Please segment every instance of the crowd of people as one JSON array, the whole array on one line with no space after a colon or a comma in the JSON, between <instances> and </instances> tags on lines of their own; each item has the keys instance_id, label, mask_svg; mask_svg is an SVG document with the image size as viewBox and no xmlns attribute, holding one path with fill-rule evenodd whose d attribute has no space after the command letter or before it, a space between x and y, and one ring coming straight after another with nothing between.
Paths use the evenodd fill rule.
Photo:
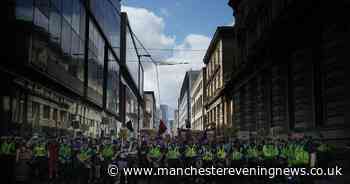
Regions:
<instances>
[{"instance_id":1,"label":"crowd of people","mask_svg":"<svg viewBox=\"0 0 350 184\"><path fill-rule=\"evenodd\" d=\"M265 177L205 176L174 176L170 177L160 176L153 177L145 176L130 176L126 177L121 174L117 177L109 176L107 170L109 164L114 164L120 167L131 167L154 168L163 167L176 168L195 167L199 168L218 167L277 167L281 168L288 167L326 167L332 156L332 149L329 145L308 137L296 139L275 140L271 139L257 140L214 140L210 141L206 139L166 140L160 137L149 140L145 139L141 141L131 140L125 141L109 138L97 139L87 138L80 136L74 137L46 137L35 135L29 138L5 136L1 138L1 146L0 151L2 167L4 168L5 183L70 183L85 184L102 183L111 184L116 182L121 183L155 183L230 183L247 180L251 183L294 183L293 178L283 176L272 179ZM314 154L318 154L316 162L314 159Z\"/></svg>"}]
</instances>

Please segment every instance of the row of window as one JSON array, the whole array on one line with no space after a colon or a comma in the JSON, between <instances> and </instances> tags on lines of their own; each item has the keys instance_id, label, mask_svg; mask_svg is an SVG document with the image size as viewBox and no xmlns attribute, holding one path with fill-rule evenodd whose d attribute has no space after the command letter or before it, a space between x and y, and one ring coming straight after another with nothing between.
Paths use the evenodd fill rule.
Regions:
<instances>
[{"instance_id":1,"label":"row of window","mask_svg":"<svg viewBox=\"0 0 350 184\"><path fill-rule=\"evenodd\" d=\"M18 0L16 3L16 18L18 22L23 21L34 22L33 33L33 43L30 61L32 65L52 75L70 87L76 90L82 94L84 86L84 76L88 75L88 97L98 104L102 105L104 71L104 67L108 67L107 98L107 108L114 113L119 113L119 66L116 59L113 57L109 49L108 66L104 66L105 54L105 41L95 25L92 21L89 22L88 57L88 71L85 75L84 61L85 53L85 34L86 10L83 4L80 0L55 0L49 1L45 0ZM94 14L98 15L103 14L105 19L98 20L109 39L108 42L112 43L114 51L119 51L120 43L120 19L119 12L114 9L111 11L106 11L106 9L111 8L110 1L105 0L95 1L94 6L101 6L105 8L94 11Z\"/></svg>"},{"instance_id":2,"label":"row of window","mask_svg":"<svg viewBox=\"0 0 350 184\"><path fill-rule=\"evenodd\" d=\"M342 89L343 81L342 68L333 68L331 72L339 74L333 78L339 81L336 85L327 83L327 78L333 77L328 73L322 73L322 70L327 68L332 65L340 65L340 63L334 62L326 65L325 60L321 62L322 85L315 90L325 95L321 97L322 111L318 120L316 123L313 116L314 112L313 102L314 96L312 86L313 80L312 75L314 66L309 62L304 62L307 57L303 56L310 54L309 50L302 50L298 55L304 55L296 60L294 55L290 66L291 76L285 75L284 68L280 65L272 67L270 71L263 72L244 86L238 91L233 94L232 103L232 116L233 124L242 130L257 131L263 131L265 134L269 132L270 128L277 128L281 133L285 132L290 128L309 128L315 125L327 127L332 126L340 126L344 124L344 104L341 100L344 96ZM291 98L287 99L287 90ZM287 88L287 83L289 83L291 88ZM271 117L269 118L269 112Z\"/></svg>"},{"instance_id":3,"label":"row of window","mask_svg":"<svg viewBox=\"0 0 350 184\"><path fill-rule=\"evenodd\" d=\"M244 29L244 32L240 32L236 34L239 46L239 53L236 57L238 62L239 61L245 62L247 57L249 54L251 49L256 42L263 36L265 31L278 16L294 1L292 0L281 0L277 1L263 1L259 4L253 4L245 6L240 6L242 7L237 15L236 20L237 25L241 25L245 24L247 25L241 26L249 29ZM254 16L258 14L260 16Z\"/></svg>"},{"instance_id":4,"label":"row of window","mask_svg":"<svg viewBox=\"0 0 350 184\"><path fill-rule=\"evenodd\" d=\"M195 101L192 106L192 112L191 110L192 118L196 117L194 116L201 111L202 111L203 107L203 95L201 95L196 99L194 99Z\"/></svg>"},{"instance_id":5,"label":"row of window","mask_svg":"<svg viewBox=\"0 0 350 184\"><path fill-rule=\"evenodd\" d=\"M207 126L210 126L207 128L215 128L217 126L221 125L221 124L223 121L223 116L222 105L221 103L212 108L208 111L206 112L207 120Z\"/></svg>"},{"instance_id":6,"label":"row of window","mask_svg":"<svg viewBox=\"0 0 350 184\"><path fill-rule=\"evenodd\" d=\"M211 97L215 96L217 91L217 90L221 88L223 84L222 70L220 68L215 76L213 76L213 77L209 83L206 89L207 96L210 98Z\"/></svg>"},{"instance_id":7,"label":"row of window","mask_svg":"<svg viewBox=\"0 0 350 184\"><path fill-rule=\"evenodd\" d=\"M27 94L22 91L15 91L14 95L11 98L11 104L8 105L11 106L11 119L13 123L22 124L26 122L36 131L36 129L40 129L42 127L50 127L64 129L68 130L70 128L78 128L88 131L89 127L93 127L97 126L100 122L96 120L92 119L91 113L87 116L82 115L84 114L76 114L75 111L76 108L71 108L71 106L65 107L61 107L57 104L51 102L45 99L39 97L33 96ZM76 106L78 104L71 104L72 106ZM77 125L80 127L75 127Z\"/></svg>"},{"instance_id":8,"label":"row of window","mask_svg":"<svg viewBox=\"0 0 350 184\"><path fill-rule=\"evenodd\" d=\"M218 66L220 66L222 61L222 56L221 41L219 41L214 51L211 56L209 61L207 65L207 78L210 78L214 73Z\"/></svg>"},{"instance_id":9,"label":"row of window","mask_svg":"<svg viewBox=\"0 0 350 184\"><path fill-rule=\"evenodd\" d=\"M203 117L201 117L197 119L192 122L192 126L191 127L192 130L203 130Z\"/></svg>"}]
</instances>

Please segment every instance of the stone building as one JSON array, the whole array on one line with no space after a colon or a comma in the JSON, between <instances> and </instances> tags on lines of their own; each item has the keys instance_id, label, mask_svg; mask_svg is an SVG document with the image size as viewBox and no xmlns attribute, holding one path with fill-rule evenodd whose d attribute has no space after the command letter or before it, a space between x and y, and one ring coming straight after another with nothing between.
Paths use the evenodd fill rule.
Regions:
<instances>
[{"instance_id":1,"label":"stone building","mask_svg":"<svg viewBox=\"0 0 350 184\"><path fill-rule=\"evenodd\" d=\"M203 105L204 100L203 93L204 95L203 89L204 91L203 84L203 80L204 70L202 69L195 80L192 86L191 91L191 129L194 130L203 130L204 126L204 110Z\"/></svg>"},{"instance_id":2,"label":"stone building","mask_svg":"<svg viewBox=\"0 0 350 184\"><path fill-rule=\"evenodd\" d=\"M222 128L226 126L231 124L230 111L230 101L225 94L227 82L228 82L232 73L233 64L234 56L232 50L234 50L233 33L232 35L233 27L227 26L222 27L218 27L210 44L203 61L206 66L205 68L205 76L203 80L205 91L204 99L205 112L206 116L205 117L206 121L204 129L218 130L216 132L221 135L222 132Z\"/></svg>"},{"instance_id":3,"label":"stone building","mask_svg":"<svg viewBox=\"0 0 350 184\"><path fill-rule=\"evenodd\" d=\"M235 53L232 78L227 86L232 100L232 124L242 132L247 132L251 135L271 135L275 136L284 135L297 131L307 133L321 133L325 139L338 144L349 142L348 133L350 129L349 123L345 121L347 115L345 110L349 105L346 101L349 93L345 93L347 76L346 69L346 57L348 59L350 22L344 20L348 13L349 1L340 0L335 2L323 1L271 0L230 0L229 5L234 9L235 25L232 33L236 47L231 51Z\"/></svg>"}]
</instances>

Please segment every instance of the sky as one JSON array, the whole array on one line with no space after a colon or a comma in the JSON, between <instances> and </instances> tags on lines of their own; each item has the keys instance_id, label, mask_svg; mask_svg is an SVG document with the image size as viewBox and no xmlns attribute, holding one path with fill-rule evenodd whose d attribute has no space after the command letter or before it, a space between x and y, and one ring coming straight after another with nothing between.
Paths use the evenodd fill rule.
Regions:
<instances>
[{"instance_id":1,"label":"sky","mask_svg":"<svg viewBox=\"0 0 350 184\"><path fill-rule=\"evenodd\" d=\"M148 49L153 59L157 61L174 62L188 62L188 65L159 66L160 99L160 103L168 105L172 111L177 108L177 101L184 76L186 71L191 70L199 70L203 65L203 58L217 26L226 26L234 24L232 10L227 4L229 0L122 0L122 11L127 12L130 24L133 31L146 48ZM158 105L159 103L156 79L156 70L155 66L149 63L143 63L145 72L145 91L155 91ZM169 50L157 50L159 49L171 49ZM170 113L171 118L174 113Z\"/></svg>"}]
</instances>

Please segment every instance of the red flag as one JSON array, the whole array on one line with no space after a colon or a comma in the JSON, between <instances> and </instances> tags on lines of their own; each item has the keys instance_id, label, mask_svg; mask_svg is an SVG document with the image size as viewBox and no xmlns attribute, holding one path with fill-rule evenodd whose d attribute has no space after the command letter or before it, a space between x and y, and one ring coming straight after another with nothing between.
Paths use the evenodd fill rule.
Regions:
<instances>
[{"instance_id":1,"label":"red flag","mask_svg":"<svg viewBox=\"0 0 350 184\"><path fill-rule=\"evenodd\" d=\"M161 119L160 121L158 133L160 135L164 133L165 131L166 133L167 128L165 124Z\"/></svg>"}]
</instances>

